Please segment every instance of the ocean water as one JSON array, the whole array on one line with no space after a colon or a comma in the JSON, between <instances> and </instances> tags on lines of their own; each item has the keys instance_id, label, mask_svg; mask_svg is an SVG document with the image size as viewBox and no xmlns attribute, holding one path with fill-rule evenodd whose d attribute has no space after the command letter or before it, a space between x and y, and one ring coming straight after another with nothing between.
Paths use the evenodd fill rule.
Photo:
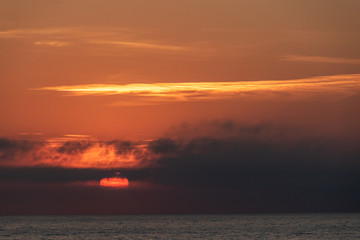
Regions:
<instances>
[{"instance_id":1,"label":"ocean water","mask_svg":"<svg viewBox=\"0 0 360 240\"><path fill-rule=\"evenodd\" d=\"M124 216L120 215L108 216L0 216L0 239L24 239L28 240L37 239L74 239L78 240L85 239L360 239L360 214L279 214L277 215L146 215Z\"/></svg>"}]
</instances>

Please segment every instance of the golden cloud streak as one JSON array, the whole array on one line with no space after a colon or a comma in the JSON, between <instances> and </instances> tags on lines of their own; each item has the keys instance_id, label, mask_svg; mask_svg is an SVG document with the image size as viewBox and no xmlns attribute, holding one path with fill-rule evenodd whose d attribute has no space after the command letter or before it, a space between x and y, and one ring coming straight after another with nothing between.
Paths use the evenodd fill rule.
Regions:
<instances>
[{"instance_id":1,"label":"golden cloud streak","mask_svg":"<svg viewBox=\"0 0 360 240\"><path fill-rule=\"evenodd\" d=\"M63 136L67 137L80 138L90 138L91 136L92 135L87 135L73 134L67 134Z\"/></svg>"},{"instance_id":2,"label":"golden cloud streak","mask_svg":"<svg viewBox=\"0 0 360 240\"><path fill-rule=\"evenodd\" d=\"M92 40L94 41L89 41L89 43L98 44L108 45L119 46L137 48L149 49L166 50L179 51L183 50L187 50L187 48L178 46L164 45L148 43L139 42L119 41L98 41Z\"/></svg>"},{"instance_id":3,"label":"golden cloud streak","mask_svg":"<svg viewBox=\"0 0 360 240\"><path fill-rule=\"evenodd\" d=\"M68 42L54 41L37 41L33 44L38 45L40 45L54 47L62 47L70 44Z\"/></svg>"},{"instance_id":4,"label":"golden cloud streak","mask_svg":"<svg viewBox=\"0 0 360 240\"><path fill-rule=\"evenodd\" d=\"M283 60L288 61L308 62L327 63L334 63L353 64L360 64L360 59L342 58L329 57L317 56L311 56L293 55L287 55L282 57Z\"/></svg>"},{"instance_id":5,"label":"golden cloud streak","mask_svg":"<svg viewBox=\"0 0 360 240\"><path fill-rule=\"evenodd\" d=\"M135 83L118 85L114 84L90 84L61 86L37 88L32 90L43 90L65 92L73 96L96 95L124 95L161 98L169 100L173 99L180 100L199 100L204 99L231 98L240 96L244 94L259 93L289 93L334 92L338 94L351 94L360 90L360 74L347 75L323 76L304 79L288 80L249 81L225 82L196 82L174 83Z\"/></svg>"}]
</instances>

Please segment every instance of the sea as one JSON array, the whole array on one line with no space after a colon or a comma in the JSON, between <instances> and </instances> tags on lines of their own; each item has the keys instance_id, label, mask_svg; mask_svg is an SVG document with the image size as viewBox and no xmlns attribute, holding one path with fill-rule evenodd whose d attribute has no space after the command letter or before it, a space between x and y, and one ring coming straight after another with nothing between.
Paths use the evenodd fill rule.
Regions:
<instances>
[{"instance_id":1,"label":"sea","mask_svg":"<svg viewBox=\"0 0 360 240\"><path fill-rule=\"evenodd\" d=\"M112 215L50 216L0 216L0 239L24 239L28 240L51 239L74 239L78 240L85 239L188 239L311 239L360 239L360 214L269 214L243 215L238 215L123 215Z\"/></svg>"}]
</instances>

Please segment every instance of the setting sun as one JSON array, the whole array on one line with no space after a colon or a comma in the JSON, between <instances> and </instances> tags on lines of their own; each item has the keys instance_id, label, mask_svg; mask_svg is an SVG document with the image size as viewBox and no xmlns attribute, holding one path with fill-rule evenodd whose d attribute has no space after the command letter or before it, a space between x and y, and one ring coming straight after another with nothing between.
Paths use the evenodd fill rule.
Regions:
<instances>
[{"instance_id":1,"label":"setting sun","mask_svg":"<svg viewBox=\"0 0 360 240\"><path fill-rule=\"evenodd\" d=\"M154 214L231 214L347 212L360 212L360 43L360 0L224 0L120 0L0 0L0 226L0 240L6 233L1 215ZM174 239L183 235L176 235L164 237L150 233L149 238ZM201 235L203 237L185 237L229 239L225 236ZM75 236L80 239L98 239L100 236ZM109 236L105 238L139 238L139 236ZM16 239L49 238L31 235Z\"/></svg>"},{"instance_id":2,"label":"setting sun","mask_svg":"<svg viewBox=\"0 0 360 240\"><path fill-rule=\"evenodd\" d=\"M128 188L129 184L129 182L127 178L124 178L114 177L112 178L104 178L100 180L100 186L103 187L120 188Z\"/></svg>"}]
</instances>

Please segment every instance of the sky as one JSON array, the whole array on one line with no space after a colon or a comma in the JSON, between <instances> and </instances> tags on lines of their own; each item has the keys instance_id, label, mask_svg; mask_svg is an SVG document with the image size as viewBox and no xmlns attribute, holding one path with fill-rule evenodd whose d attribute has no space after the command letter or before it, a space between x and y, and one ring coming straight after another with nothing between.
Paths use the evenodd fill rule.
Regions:
<instances>
[{"instance_id":1,"label":"sky","mask_svg":"<svg viewBox=\"0 0 360 240\"><path fill-rule=\"evenodd\" d=\"M0 0L0 214L159 214L329 212L358 212L360 197L360 109L360 20L358 0L273 0L195 0L189 1L147 0L31 0Z\"/></svg>"}]
</instances>

